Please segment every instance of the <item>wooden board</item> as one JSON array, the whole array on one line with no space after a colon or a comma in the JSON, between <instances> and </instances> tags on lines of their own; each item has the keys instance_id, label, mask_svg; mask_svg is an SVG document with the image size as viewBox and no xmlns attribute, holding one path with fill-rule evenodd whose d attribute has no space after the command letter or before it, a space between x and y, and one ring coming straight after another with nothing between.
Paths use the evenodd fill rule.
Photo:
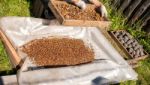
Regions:
<instances>
[{"instance_id":1,"label":"wooden board","mask_svg":"<svg viewBox=\"0 0 150 85\"><path fill-rule=\"evenodd\" d=\"M132 0L124 0L122 4L119 9L121 13L122 12L123 14L123 12L129 5Z\"/></svg>"},{"instance_id":2,"label":"wooden board","mask_svg":"<svg viewBox=\"0 0 150 85\"><path fill-rule=\"evenodd\" d=\"M58 10L56 6L56 3L66 3L63 1L59 1L51 0L49 3L49 7L54 14L55 16L61 24L69 26L98 26L104 29L104 28L108 28L111 23L109 22L111 21L96 21L82 20L66 20L61 14Z\"/></svg>"},{"instance_id":3,"label":"wooden board","mask_svg":"<svg viewBox=\"0 0 150 85\"><path fill-rule=\"evenodd\" d=\"M139 21L139 19L142 15L148 8L150 5L150 0L145 0L145 1L138 9L134 14L131 21L133 21L129 23L134 24L138 19Z\"/></svg>"},{"instance_id":4,"label":"wooden board","mask_svg":"<svg viewBox=\"0 0 150 85\"><path fill-rule=\"evenodd\" d=\"M33 3L33 7L32 12L33 16L37 17L41 17L44 10L44 7L41 1L42 0L34 0Z\"/></svg>"},{"instance_id":5,"label":"wooden board","mask_svg":"<svg viewBox=\"0 0 150 85\"><path fill-rule=\"evenodd\" d=\"M124 14L128 19L132 16L132 12L133 14L135 10L142 0L133 0L135 1L131 2L129 6L128 6L124 12Z\"/></svg>"},{"instance_id":6,"label":"wooden board","mask_svg":"<svg viewBox=\"0 0 150 85\"><path fill-rule=\"evenodd\" d=\"M114 5L116 9L117 9L122 5L124 0L116 0Z\"/></svg>"},{"instance_id":7,"label":"wooden board","mask_svg":"<svg viewBox=\"0 0 150 85\"><path fill-rule=\"evenodd\" d=\"M128 54L128 52L124 46L122 44L116 37L113 33L115 31L109 31L110 36L112 37L115 42L116 42L120 49L124 50L123 51L126 55L127 56L131 58L127 59L128 63L131 65L136 65L138 61L142 60L148 57L148 53L144 50L145 55L143 56L141 56L137 58L132 58L130 54L129 52ZM132 36L130 35L124 30L117 30L120 31L125 31L128 35L130 37Z\"/></svg>"},{"instance_id":8,"label":"wooden board","mask_svg":"<svg viewBox=\"0 0 150 85\"><path fill-rule=\"evenodd\" d=\"M7 52L14 67L12 68L19 68L20 67L22 63L21 59L18 55L15 49L12 45L10 41L9 41L7 37L2 31L1 29L0 31L0 36L2 40L2 42L3 42Z\"/></svg>"}]
</instances>

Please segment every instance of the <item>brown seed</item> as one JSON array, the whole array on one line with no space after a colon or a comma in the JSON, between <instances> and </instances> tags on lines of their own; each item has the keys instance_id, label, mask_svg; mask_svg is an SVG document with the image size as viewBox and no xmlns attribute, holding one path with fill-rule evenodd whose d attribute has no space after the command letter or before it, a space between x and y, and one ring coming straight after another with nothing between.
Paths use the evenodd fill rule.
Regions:
<instances>
[{"instance_id":1,"label":"brown seed","mask_svg":"<svg viewBox=\"0 0 150 85\"><path fill-rule=\"evenodd\" d=\"M79 39L60 38L44 38L42 39L37 39L32 41L28 43L23 46L22 47L22 51L26 53L29 57L30 59L34 59L34 63L39 66L53 66L70 65L75 65L90 62L94 60L94 54L93 50L86 46L85 45L83 41Z\"/></svg>"},{"instance_id":2,"label":"brown seed","mask_svg":"<svg viewBox=\"0 0 150 85\"><path fill-rule=\"evenodd\" d=\"M85 20L100 21L104 19L99 15L100 14L96 12L95 7L92 6L88 7L84 10L83 10L78 7L71 4L58 2L57 4L56 2L56 6L58 10L65 19L70 19L81 20Z\"/></svg>"},{"instance_id":3,"label":"brown seed","mask_svg":"<svg viewBox=\"0 0 150 85\"><path fill-rule=\"evenodd\" d=\"M124 40L126 43L129 39L127 36L124 36Z\"/></svg>"},{"instance_id":4,"label":"brown seed","mask_svg":"<svg viewBox=\"0 0 150 85\"><path fill-rule=\"evenodd\" d=\"M132 43L134 41L131 39L127 41L126 44L128 44L128 45Z\"/></svg>"}]
</instances>

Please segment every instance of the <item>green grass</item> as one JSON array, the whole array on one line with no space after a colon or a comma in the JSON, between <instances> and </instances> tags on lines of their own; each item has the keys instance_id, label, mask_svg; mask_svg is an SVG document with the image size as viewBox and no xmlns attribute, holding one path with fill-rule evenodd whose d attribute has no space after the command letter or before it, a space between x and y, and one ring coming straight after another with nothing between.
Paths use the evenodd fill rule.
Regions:
<instances>
[{"instance_id":1,"label":"green grass","mask_svg":"<svg viewBox=\"0 0 150 85\"><path fill-rule=\"evenodd\" d=\"M0 0L0 16L30 16L30 12L28 8L29 8L30 4L26 1L28 0Z\"/></svg>"},{"instance_id":2,"label":"green grass","mask_svg":"<svg viewBox=\"0 0 150 85\"><path fill-rule=\"evenodd\" d=\"M11 69L11 65L10 65L8 57L6 53L3 45L1 41L0 42L0 71L10 70Z\"/></svg>"},{"instance_id":3,"label":"green grass","mask_svg":"<svg viewBox=\"0 0 150 85\"><path fill-rule=\"evenodd\" d=\"M143 30L142 32L141 28L138 27L140 27L140 23L139 22L134 24L134 25L135 26L131 27L127 25L125 25L125 17L120 13L122 12L117 11L111 7L110 2L111 1L113 0L101 0L105 5L107 8L109 14L109 18L112 22L112 24L110 28L110 30L115 30L124 29L128 31L132 36L138 40L141 45L143 45L144 49L149 53L150 53L150 35L147 35ZM139 62L138 65L140 66L134 70L138 73L138 80L136 81L129 81L119 84L122 85L150 85L150 80L149 82L150 78L150 58L148 58L144 60Z\"/></svg>"},{"instance_id":4,"label":"green grass","mask_svg":"<svg viewBox=\"0 0 150 85\"><path fill-rule=\"evenodd\" d=\"M30 3L26 1L28 0L0 0L0 17L9 16L30 16L30 8L29 10ZM8 71L11 70L12 70L8 56L5 51L4 47L1 41L0 42L0 75L4 75L6 74L13 73L13 71Z\"/></svg>"}]
</instances>

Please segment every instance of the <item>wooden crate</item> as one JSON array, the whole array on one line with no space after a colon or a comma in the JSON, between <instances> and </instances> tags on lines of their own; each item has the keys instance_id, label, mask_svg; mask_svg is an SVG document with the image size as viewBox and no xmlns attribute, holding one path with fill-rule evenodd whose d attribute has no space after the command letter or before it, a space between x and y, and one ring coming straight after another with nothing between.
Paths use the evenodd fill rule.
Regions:
<instances>
[{"instance_id":1,"label":"wooden crate","mask_svg":"<svg viewBox=\"0 0 150 85\"><path fill-rule=\"evenodd\" d=\"M116 31L109 31L109 33L110 35L117 44L122 51L123 49L123 51L126 55L127 56L130 58L128 59L127 60L130 65L136 66L137 62L144 59L148 57L148 53L144 50L144 54L146 55L135 58L132 58L132 56L123 45L114 34L115 33L112 33ZM127 36L129 36L132 40L133 38L132 37L127 31L123 30L119 30L117 31L122 31L126 32ZM137 41L136 38L135 40Z\"/></svg>"},{"instance_id":2,"label":"wooden crate","mask_svg":"<svg viewBox=\"0 0 150 85\"><path fill-rule=\"evenodd\" d=\"M108 28L110 24L110 21L105 20L107 21L96 21L82 20L69 20L65 19L62 15L58 10L56 6L56 4L61 3L67 3L64 1L51 0L49 3L49 6L51 10L54 14L55 16L61 24L71 26L97 26L101 28ZM92 5L88 5L86 6L90 6Z\"/></svg>"}]
</instances>

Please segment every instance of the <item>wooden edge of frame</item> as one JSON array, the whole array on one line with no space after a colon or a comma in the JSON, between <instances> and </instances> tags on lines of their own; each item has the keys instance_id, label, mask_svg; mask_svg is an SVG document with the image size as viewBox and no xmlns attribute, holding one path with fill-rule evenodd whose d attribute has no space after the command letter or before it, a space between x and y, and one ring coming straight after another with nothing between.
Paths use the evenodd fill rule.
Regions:
<instances>
[{"instance_id":1,"label":"wooden edge of frame","mask_svg":"<svg viewBox=\"0 0 150 85\"><path fill-rule=\"evenodd\" d=\"M55 3L54 5L55 1L53 0L51 0L48 4L49 7L55 16L61 24L63 23L64 19L63 18L56 8Z\"/></svg>"},{"instance_id":2,"label":"wooden edge of frame","mask_svg":"<svg viewBox=\"0 0 150 85\"><path fill-rule=\"evenodd\" d=\"M8 53L12 63L13 63L15 68L19 66L19 68L22 62L21 58L19 57L15 49L12 45L11 43L2 31L1 29L0 31L0 35L3 43L4 43L6 50Z\"/></svg>"}]
</instances>

